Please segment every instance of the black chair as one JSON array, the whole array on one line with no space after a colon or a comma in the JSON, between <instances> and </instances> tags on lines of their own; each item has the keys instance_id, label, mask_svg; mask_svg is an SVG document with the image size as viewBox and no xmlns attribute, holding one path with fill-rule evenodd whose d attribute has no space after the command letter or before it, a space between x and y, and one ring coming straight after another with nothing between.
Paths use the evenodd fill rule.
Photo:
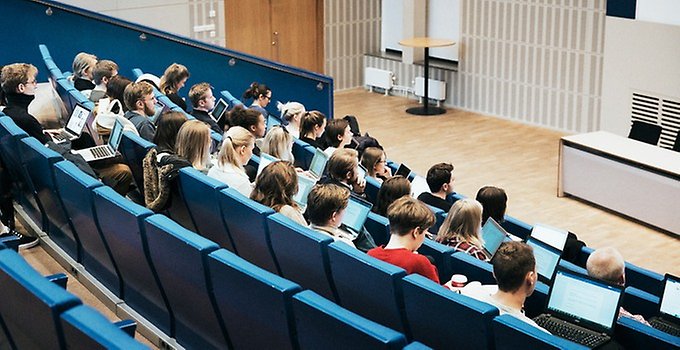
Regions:
<instances>
[{"instance_id":1,"label":"black chair","mask_svg":"<svg viewBox=\"0 0 680 350\"><path fill-rule=\"evenodd\" d=\"M631 139L654 145L657 145L662 131L662 127L660 125L648 123L640 121L633 121L630 132L628 137Z\"/></svg>"},{"instance_id":2,"label":"black chair","mask_svg":"<svg viewBox=\"0 0 680 350\"><path fill-rule=\"evenodd\" d=\"M673 150L679 152L680 152L680 129L677 133L676 138L674 144Z\"/></svg>"}]
</instances>

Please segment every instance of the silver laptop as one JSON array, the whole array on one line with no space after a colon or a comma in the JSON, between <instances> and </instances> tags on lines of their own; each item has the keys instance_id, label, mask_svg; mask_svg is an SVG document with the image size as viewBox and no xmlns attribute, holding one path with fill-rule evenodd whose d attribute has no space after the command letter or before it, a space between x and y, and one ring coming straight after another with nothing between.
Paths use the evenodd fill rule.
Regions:
<instances>
[{"instance_id":1,"label":"silver laptop","mask_svg":"<svg viewBox=\"0 0 680 350\"><path fill-rule=\"evenodd\" d=\"M411 182L411 189L412 195L415 199L416 198L421 194L425 192L429 192L430 190L429 186L427 183L426 178L422 177L423 176L416 175Z\"/></svg>"},{"instance_id":2,"label":"silver laptop","mask_svg":"<svg viewBox=\"0 0 680 350\"><path fill-rule=\"evenodd\" d=\"M360 232L370 212L372 207L371 203L355 197L354 196L350 196L349 202L343 217L342 224L349 228L356 233Z\"/></svg>"},{"instance_id":3,"label":"silver laptop","mask_svg":"<svg viewBox=\"0 0 680 350\"><path fill-rule=\"evenodd\" d=\"M611 284L574 272L559 268L556 273L553 285L551 288L545 313L533 319L536 323L555 335L586 346L590 348L596 348L608 342L613 334L623 293L623 287Z\"/></svg>"},{"instance_id":4,"label":"silver laptop","mask_svg":"<svg viewBox=\"0 0 680 350\"><path fill-rule=\"evenodd\" d=\"M533 248L534 255L536 263L536 269L538 274L539 280L547 284L551 283L553 277L560 259L561 252L549 245L531 236L530 235L526 243Z\"/></svg>"},{"instance_id":5,"label":"silver laptop","mask_svg":"<svg viewBox=\"0 0 680 350\"><path fill-rule=\"evenodd\" d=\"M303 212L306 210L308 196L315 184L316 184L317 180L303 175L298 174L298 191L293 199L300 207Z\"/></svg>"},{"instance_id":6,"label":"silver laptop","mask_svg":"<svg viewBox=\"0 0 680 350\"><path fill-rule=\"evenodd\" d=\"M218 102L215 105L213 109L209 114L214 121L217 122L226 114L227 108L227 104L224 100L220 98Z\"/></svg>"},{"instance_id":7,"label":"silver laptop","mask_svg":"<svg viewBox=\"0 0 680 350\"><path fill-rule=\"evenodd\" d=\"M330 156L323 151L317 148L313 157L310 164L309 172L316 177L319 178L323 175L327 162Z\"/></svg>"},{"instance_id":8,"label":"silver laptop","mask_svg":"<svg viewBox=\"0 0 680 350\"><path fill-rule=\"evenodd\" d=\"M484 243L483 247L489 255L489 256L493 257L500 246L504 241L510 241L509 235L501 225L496 222L493 218L489 217L486 222L482 228L482 239Z\"/></svg>"},{"instance_id":9,"label":"silver laptop","mask_svg":"<svg viewBox=\"0 0 680 350\"><path fill-rule=\"evenodd\" d=\"M83 149L81 150L73 150L72 152L80 155L88 162L100 160L115 157L122 137L123 131L123 125L116 119L107 144Z\"/></svg>"},{"instance_id":10,"label":"silver laptop","mask_svg":"<svg viewBox=\"0 0 680 350\"><path fill-rule=\"evenodd\" d=\"M279 161L279 159L268 154L263 152L261 152L259 159L259 163L257 171L257 175L259 176L259 175L265 167L273 162Z\"/></svg>"},{"instance_id":11,"label":"silver laptop","mask_svg":"<svg viewBox=\"0 0 680 350\"><path fill-rule=\"evenodd\" d=\"M555 228L547 225L541 224L535 224L532 229L530 235L535 238L559 250L560 252L563 251L565 246L568 235L568 231L566 230Z\"/></svg>"},{"instance_id":12,"label":"silver laptop","mask_svg":"<svg viewBox=\"0 0 680 350\"><path fill-rule=\"evenodd\" d=\"M666 274L664 282L664 287L660 301L659 315L649 319L649 322L652 327L677 337L680 337L680 278L669 274Z\"/></svg>"},{"instance_id":13,"label":"silver laptop","mask_svg":"<svg viewBox=\"0 0 680 350\"><path fill-rule=\"evenodd\" d=\"M76 104L66 125L64 128L56 129L49 129L44 131L52 138L55 143L61 143L78 139L81 135L91 112L80 104Z\"/></svg>"}]
</instances>

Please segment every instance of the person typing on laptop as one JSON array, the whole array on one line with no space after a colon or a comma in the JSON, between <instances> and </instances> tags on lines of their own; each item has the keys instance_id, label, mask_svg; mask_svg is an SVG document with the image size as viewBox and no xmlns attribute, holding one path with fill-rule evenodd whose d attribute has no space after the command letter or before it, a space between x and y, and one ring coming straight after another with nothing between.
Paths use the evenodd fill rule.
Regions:
<instances>
[{"instance_id":1,"label":"person typing on laptop","mask_svg":"<svg viewBox=\"0 0 680 350\"><path fill-rule=\"evenodd\" d=\"M330 236L336 241L340 241L354 247L356 247L352 241L355 235L341 228L342 221L349 203L350 191L346 188L331 184L315 185L312 189L308 196L306 214L311 224L310 227L319 232Z\"/></svg>"}]
</instances>

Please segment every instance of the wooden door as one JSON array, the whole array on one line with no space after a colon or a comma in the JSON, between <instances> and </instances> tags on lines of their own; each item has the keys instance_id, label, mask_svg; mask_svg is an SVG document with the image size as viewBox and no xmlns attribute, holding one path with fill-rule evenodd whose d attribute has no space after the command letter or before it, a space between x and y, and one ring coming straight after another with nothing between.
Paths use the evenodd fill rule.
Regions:
<instances>
[{"instance_id":1,"label":"wooden door","mask_svg":"<svg viewBox=\"0 0 680 350\"><path fill-rule=\"evenodd\" d=\"M225 3L226 38L227 48L243 52L264 58L273 59L272 53L271 36L272 32L270 16L271 12L270 0L251 0L247 1L231 0L227 0Z\"/></svg>"}]
</instances>

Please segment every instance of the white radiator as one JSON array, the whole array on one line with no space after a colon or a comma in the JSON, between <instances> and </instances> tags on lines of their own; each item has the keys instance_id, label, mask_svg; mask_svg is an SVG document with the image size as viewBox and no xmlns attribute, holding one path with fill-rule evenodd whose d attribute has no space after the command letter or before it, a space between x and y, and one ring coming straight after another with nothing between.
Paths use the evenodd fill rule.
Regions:
<instances>
[{"instance_id":1,"label":"white radiator","mask_svg":"<svg viewBox=\"0 0 680 350\"><path fill-rule=\"evenodd\" d=\"M429 98L438 101L442 101L446 100L446 83L447 82L429 79L428 80L429 91L428 92ZM424 96L424 77L415 77L415 94L423 99Z\"/></svg>"},{"instance_id":2,"label":"white radiator","mask_svg":"<svg viewBox=\"0 0 680 350\"><path fill-rule=\"evenodd\" d=\"M369 86L368 87L371 92L375 86L376 87L384 89L386 96L393 87L393 82L394 74L390 71L369 67L365 67L364 75L365 79L365 86Z\"/></svg>"}]
</instances>

